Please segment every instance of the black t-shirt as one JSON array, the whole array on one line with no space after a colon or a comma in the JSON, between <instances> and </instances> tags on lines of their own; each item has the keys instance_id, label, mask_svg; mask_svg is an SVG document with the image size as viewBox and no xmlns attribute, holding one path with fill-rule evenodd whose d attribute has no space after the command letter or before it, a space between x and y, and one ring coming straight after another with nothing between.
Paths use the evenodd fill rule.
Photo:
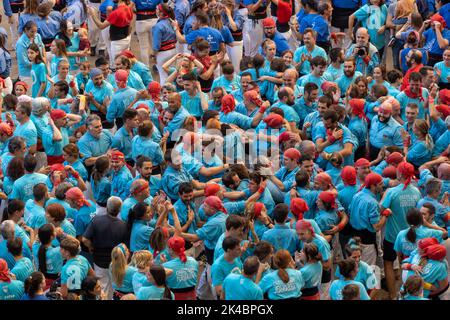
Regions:
<instances>
[{"instance_id":1,"label":"black t-shirt","mask_svg":"<svg viewBox=\"0 0 450 320\"><path fill-rule=\"evenodd\" d=\"M117 217L113 217L108 214L95 216L85 232L83 236L91 241L94 249L93 255L94 263L101 268L108 268L111 262L111 252L114 247L123 242L128 242L128 234L126 223Z\"/></svg>"}]
</instances>

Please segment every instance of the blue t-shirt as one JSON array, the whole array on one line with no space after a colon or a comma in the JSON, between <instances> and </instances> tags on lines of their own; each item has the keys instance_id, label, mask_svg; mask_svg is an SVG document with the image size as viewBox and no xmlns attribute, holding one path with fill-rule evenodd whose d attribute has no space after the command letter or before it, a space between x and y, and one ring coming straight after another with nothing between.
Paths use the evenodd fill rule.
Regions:
<instances>
[{"instance_id":1,"label":"blue t-shirt","mask_svg":"<svg viewBox=\"0 0 450 320\"><path fill-rule=\"evenodd\" d=\"M259 285L265 295L267 293L269 300L277 300L293 298L297 298L301 296L301 289L304 287L305 283L301 272L297 270L288 268L289 269L285 269L289 276L289 280L286 284L278 275L278 270L272 272L264 276L260 281Z\"/></svg>"},{"instance_id":2,"label":"blue t-shirt","mask_svg":"<svg viewBox=\"0 0 450 320\"><path fill-rule=\"evenodd\" d=\"M329 291L331 300L343 300L342 291L346 285L353 284L358 286L360 291L360 300L370 300L370 298L365 288L360 282L353 280L334 280L331 285Z\"/></svg>"},{"instance_id":3,"label":"blue t-shirt","mask_svg":"<svg viewBox=\"0 0 450 320\"><path fill-rule=\"evenodd\" d=\"M235 258L232 264L225 260L225 255L221 255L217 260L215 260L211 268L211 273L212 283L213 287L221 285L226 277L231 273L240 273L243 267L241 260L239 258Z\"/></svg>"},{"instance_id":4,"label":"blue t-shirt","mask_svg":"<svg viewBox=\"0 0 450 320\"><path fill-rule=\"evenodd\" d=\"M68 290L80 290L82 281L87 277L90 267L88 260L84 257L79 255L74 258L67 261L63 267L61 273L61 284L66 284Z\"/></svg>"},{"instance_id":5,"label":"blue t-shirt","mask_svg":"<svg viewBox=\"0 0 450 320\"><path fill-rule=\"evenodd\" d=\"M164 263L163 266L166 268L173 270L173 272L167 279L167 286L172 289L178 289L194 287L196 286L197 282L198 269L199 265L195 259L191 257L187 257L187 261L183 263L178 257Z\"/></svg>"},{"instance_id":6,"label":"blue t-shirt","mask_svg":"<svg viewBox=\"0 0 450 320\"><path fill-rule=\"evenodd\" d=\"M250 279L241 274L230 273L223 281L222 287L225 293L225 300L263 300L263 294L261 288L257 285Z\"/></svg>"}]
</instances>

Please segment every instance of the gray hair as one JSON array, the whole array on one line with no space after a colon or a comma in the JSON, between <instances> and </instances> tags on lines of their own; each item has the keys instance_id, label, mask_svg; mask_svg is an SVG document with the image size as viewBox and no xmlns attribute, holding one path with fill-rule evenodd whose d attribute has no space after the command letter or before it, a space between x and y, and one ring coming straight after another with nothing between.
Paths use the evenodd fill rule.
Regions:
<instances>
[{"instance_id":1,"label":"gray hair","mask_svg":"<svg viewBox=\"0 0 450 320\"><path fill-rule=\"evenodd\" d=\"M73 184L69 182L61 182L57 187L55 191L55 197L60 200L64 200L66 196L66 192L72 187L73 187Z\"/></svg>"},{"instance_id":2,"label":"gray hair","mask_svg":"<svg viewBox=\"0 0 450 320\"><path fill-rule=\"evenodd\" d=\"M86 120L86 126L88 127L95 121L101 121L101 119L98 115L94 114L92 114L88 116Z\"/></svg>"},{"instance_id":3,"label":"gray hair","mask_svg":"<svg viewBox=\"0 0 450 320\"><path fill-rule=\"evenodd\" d=\"M427 195L429 195L433 193L434 192L440 192L442 187L442 181L436 178L432 178L428 180L425 186L425 190Z\"/></svg>"},{"instance_id":4,"label":"gray hair","mask_svg":"<svg viewBox=\"0 0 450 320\"><path fill-rule=\"evenodd\" d=\"M113 196L111 196L107 201L107 206L106 206L108 214L115 217L120 213L122 206L122 201L119 197Z\"/></svg>"},{"instance_id":5,"label":"gray hair","mask_svg":"<svg viewBox=\"0 0 450 320\"><path fill-rule=\"evenodd\" d=\"M1 234L4 240L6 240L14 238L15 234L15 222L11 220L4 220L0 226L1 232Z\"/></svg>"}]
</instances>

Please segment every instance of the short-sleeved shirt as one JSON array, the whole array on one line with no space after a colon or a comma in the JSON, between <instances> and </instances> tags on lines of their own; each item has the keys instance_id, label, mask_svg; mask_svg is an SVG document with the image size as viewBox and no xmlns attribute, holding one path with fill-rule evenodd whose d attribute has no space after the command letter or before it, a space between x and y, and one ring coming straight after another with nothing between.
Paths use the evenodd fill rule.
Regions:
<instances>
[{"instance_id":1,"label":"short-sleeved shirt","mask_svg":"<svg viewBox=\"0 0 450 320\"><path fill-rule=\"evenodd\" d=\"M215 260L211 268L211 274L212 282L213 286L223 285L222 284L225 278L231 273L240 273L243 267L242 263L239 258L235 258L231 264L225 260L224 255Z\"/></svg>"},{"instance_id":2,"label":"short-sleeved shirt","mask_svg":"<svg viewBox=\"0 0 450 320\"><path fill-rule=\"evenodd\" d=\"M293 298L297 298L301 296L301 289L304 287L305 283L301 272L297 270L288 268L290 269L285 269L289 276L289 280L286 284L278 275L278 270L272 272L264 276L260 281L259 285L265 295L267 292L268 299L273 300L277 300Z\"/></svg>"},{"instance_id":3,"label":"short-sleeved shirt","mask_svg":"<svg viewBox=\"0 0 450 320\"><path fill-rule=\"evenodd\" d=\"M364 286L360 282L353 280L334 280L331 285L329 291L331 300L343 300L342 291L346 285L353 284L358 286L359 287L360 295L360 300L370 300L370 298Z\"/></svg>"},{"instance_id":4,"label":"short-sleeved shirt","mask_svg":"<svg viewBox=\"0 0 450 320\"><path fill-rule=\"evenodd\" d=\"M74 258L67 261L63 267L61 273L61 284L66 284L69 291L72 290L81 290L81 285L83 281L87 276L90 268L90 265L88 261L85 257L79 255Z\"/></svg>"},{"instance_id":5,"label":"short-sleeved shirt","mask_svg":"<svg viewBox=\"0 0 450 320\"><path fill-rule=\"evenodd\" d=\"M257 285L250 279L241 274L230 273L224 280L222 284L222 287L225 293L225 300L263 300L263 294L261 288Z\"/></svg>"},{"instance_id":6,"label":"short-sleeved shirt","mask_svg":"<svg viewBox=\"0 0 450 320\"><path fill-rule=\"evenodd\" d=\"M219 238L225 231L225 222L227 217L224 213L219 211L208 219L208 220L201 228L197 230L197 234L200 239L204 241L204 244L207 249L213 250Z\"/></svg>"},{"instance_id":7,"label":"short-sleeved shirt","mask_svg":"<svg viewBox=\"0 0 450 320\"><path fill-rule=\"evenodd\" d=\"M173 272L167 279L167 284L169 288L174 289L179 289L195 287L197 283L198 267L198 263L195 259L191 257L187 257L186 262L182 262L178 257L164 263L163 266L166 268L173 270Z\"/></svg>"}]
</instances>

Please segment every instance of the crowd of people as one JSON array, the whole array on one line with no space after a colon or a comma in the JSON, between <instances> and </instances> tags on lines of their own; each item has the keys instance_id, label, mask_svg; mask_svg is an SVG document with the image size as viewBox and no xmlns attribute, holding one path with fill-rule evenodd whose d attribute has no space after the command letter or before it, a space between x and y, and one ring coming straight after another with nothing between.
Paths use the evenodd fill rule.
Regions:
<instances>
[{"instance_id":1,"label":"crowd of people","mask_svg":"<svg viewBox=\"0 0 450 320\"><path fill-rule=\"evenodd\" d=\"M0 27L1 177L0 300L269 300L290 299L313 300L414 300L447 299L450 204L450 12L450 0L168 0L42 0L2 0L10 31ZM131 51L131 38L138 40L139 52Z\"/></svg>"}]
</instances>

